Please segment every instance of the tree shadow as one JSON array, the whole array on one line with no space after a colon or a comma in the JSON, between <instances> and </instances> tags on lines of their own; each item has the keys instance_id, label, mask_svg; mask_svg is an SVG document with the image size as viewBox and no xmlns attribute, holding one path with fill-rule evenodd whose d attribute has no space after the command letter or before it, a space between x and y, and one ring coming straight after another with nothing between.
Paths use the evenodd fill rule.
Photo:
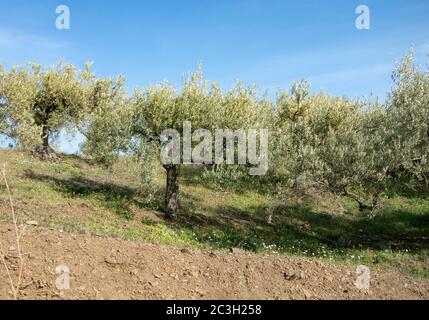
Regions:
<instances>
[{"instance_id":1,"label":"tree shadow","mask_svg":"<svg viewBox=\"0 0 429 320\"><path fill-rule=\"evenodd\" d=\"M315 212L312 208L303 206L287 206L282 208L282 215L289 218L289 226L291 221L295 221L301 232L306 237L311 237L319 242L332 248L341 249L350 249L403 250L408 249L417 251L429 248L429 214L415 214L402 210L392 210L388 213L372 216L367 216L361 217L354 215L339 214L335 215L324 212ZM288 223L283 220L283 224Z\"/></svg>"},{"instance_id":2,"label":"tree shadow","mask_svg":"<svg viewBox=\"0 0 429 320\"><path fill-rule=\"evenodd\" d=\"M256 251L272 245L280 250L287 251L298 243L300 250L317 250L322 247L336 250L349 249L397 250L408 250L416 252L429 249L429 213L416 214L405 209L390 208L388 212L373 217L348 214L334 214L317 210L314 205L302 204L284 204L271 211L272 221L268 219L268 208L264 205L249 206L245 209L221 203L215 207L208 207L203 200L187 192L183 192L180 215L176 221L165 221L168 226L177 230L186 229L194 232L198 242L220 248L240 247L247 250ZM138 196L138 190L109 182L101 182L78 176L63 178L40 174L29 170L24 173L27 178L49 183L58 191L72 198L88 197L92 195L100 196L102 205L109 209L113 209L119 217L129 220L133 218L132 205L147 208L147 203ZM163 189L155 197L156 210L161 211L163 196Z\"/></svg>"},{"instance_id":3,"label":"tree shadow","mask_svg":"<svg viewBox=\"0 0 429 320\"><path fill-rule=\"evenodd\" d=\"M196 233L199 241L224 248L239 247L249 250L256 251L271 245L286 251L294 244L299 243L300 250L316 251L323 247L334 250L353 249L394 250L408 250L416 252L429 249L429 214L416 214L402 210L392 210L387 214L372 217L347 214L335 214L316 211L311 205L282 205L272 212L272 223L268 218L267 208L263 206L250 207L246 210L230 206L221 205L215 209L211 208L210 214L205 213L204 207L198 211L190 210L181 214L173 226L177 228L187 228Z\"/></svg>"},{"instance_id":4,"label":"tree shadow","mask_svg":"<svg viewBox=\"0 0 429 320\"><path fill-rule=\"evenodd\" d=\"M137 191L129 187L115 184L110 182L101 182L86 178L82 176L75 176L68 178L61 178L43 174L38 174L30 170L26 170L24 174L25 177L30 179L50 183L59 192L68 197L75 198L84 198L93 195L100 195L102 204L105 208L114 210L118 216L126 220L131 220L133 217L133 213L130 205L136 203L135 196L137 195Z\"/></svg>"}]
</instances>

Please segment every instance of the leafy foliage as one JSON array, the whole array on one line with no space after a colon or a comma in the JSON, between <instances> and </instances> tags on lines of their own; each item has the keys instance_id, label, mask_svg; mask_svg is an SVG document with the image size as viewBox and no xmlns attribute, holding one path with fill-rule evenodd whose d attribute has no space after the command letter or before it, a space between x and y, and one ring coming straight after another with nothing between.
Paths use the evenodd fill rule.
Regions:
<instances>
[{"instance_id":1,"label":"leafy foliage","mask_svg":"<svg viewBox=\"0 0 429 320\"><path fill-rule=\"evenodd\" d=\"M421 70L414 64L413 53L405 57L393 75L395 86L394 90L390 93L387 105L389 113L389 133L393 142L392 153L397 162L396 167L403 170L408 176L412 178L412 183L416 179L420 181L425 181L427 187L429 184L429 77L429 68L426 70Z\"/></svg>"},{"instance_id":2,"label":"leafy foliage","mask_svg":"<svg viewBox=\"0 0 429 320\"><path fill-rule=\"evenodd\" d=\"M276 165L283 161L284 175L292 181L296 192L310 187L332 191L336 194L350 197L358 202L361 210L368 208L373 209L378 205L380 198L395 181L406 181L411 187L422 181L428 183L429 129L429 73L421 71L413 63L413 56L407 56L394 74L395 87L384 106L369 100L355 101L340 97L330 97L320 93L311 95L308 83L304 81L293 86L290 92L280 93L277 102L277 131L275 136L278 147L274 152L277 157Z\"/></svg>"},{"instance_id":3,"label":"leafy foliage","mask_svg":"<svg viewBox=\"0 0 429 320\"><path fill-rule=\"evenodd\" d=\"M72 65L61 62L51 68L45 68L33 63L23 67L15 66L9 72L0 67L0 91L2 132L10 137L15 138L23 148L33 148L41 143L46 152L49 148L49 138L57 136L62 129L74 130L87 120L90 113L99 113L106 109L106 104L110 104L110 101L116 93L116 88L120 87L121 81L116 82L97 79L90 70L91 64L87 63L84 71L79 70Z\"/></svg>"}]
</instances>

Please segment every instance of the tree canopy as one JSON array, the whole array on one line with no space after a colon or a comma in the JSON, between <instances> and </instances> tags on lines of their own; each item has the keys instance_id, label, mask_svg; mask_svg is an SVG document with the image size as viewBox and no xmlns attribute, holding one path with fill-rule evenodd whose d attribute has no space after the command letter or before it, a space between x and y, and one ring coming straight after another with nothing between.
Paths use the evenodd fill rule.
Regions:
<instances>
[{"instance_id":1,"label":"tree canopy","mask_svg":"<svg viewBox=\"0 0 429 320\"><path fill-rule=\"evenodd\" d=\"M49 157L53 152L49 144L50 138L54 138L64 129L73 130L80 126L87 119L88 115L101 109L111 100L111 81L97 79L90 69L92 63L87 63L83 71L69 64L61 62L51 68L45 68L40 65L33 63L23 67L16 66L7 71L1 66L0 71L0 89L1 113L3 133L12 138L16 139L19 144L27 149L37 148L37 153L43 157ZM7 122L7 128L3 127Z\"/></svg>"}]
</instances>

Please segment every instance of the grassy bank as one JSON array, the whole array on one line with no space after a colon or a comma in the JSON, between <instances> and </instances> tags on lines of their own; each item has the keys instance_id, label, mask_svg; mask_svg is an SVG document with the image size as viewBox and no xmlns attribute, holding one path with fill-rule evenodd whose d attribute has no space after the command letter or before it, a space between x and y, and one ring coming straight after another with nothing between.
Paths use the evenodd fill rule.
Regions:
<instances>
[{"instance_id":1,"label":"grassy bank","mask_svg":"<svg viewBox=\"0 0 429 320\"><path fill-rule=\"evenodd\" d=\"M240 186L237 190L221 191L208 181L202 179L200 170L193 168L185 168L181 180L181 216L174 222L164 220L161 210L164 180L163 171L158 176L159 191L152 199L142 195L132 163L124 161L109 169L98 166L74 156L64 156L60 164L43 163L24 154L8 150L0 150L0 163L5 163L20 221L36 220L39 224L69 231L113 236L131 240L148 241L179 246L217 249L240 248L256 252L307 256L338 262L367 265L373 268L392 268L406 274L429 278L429 194L396 193L388 199L383 210L372 215L360 216L354 203L347 199L325 194L316 194L300 196L289 194L279 195L269 188L261 190L250 184ZM8 219L7 203L2 191L0 206L1 219Z\"/></svg>"}]
</instances>

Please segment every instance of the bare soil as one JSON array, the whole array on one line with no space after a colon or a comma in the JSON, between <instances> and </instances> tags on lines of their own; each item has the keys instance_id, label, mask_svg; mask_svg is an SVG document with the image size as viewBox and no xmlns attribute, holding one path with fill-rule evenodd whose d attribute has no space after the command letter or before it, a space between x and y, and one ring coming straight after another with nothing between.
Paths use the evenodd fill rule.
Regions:
<instances>
[{"instance_id":1,"label":"bare soil","mask_svg":"<svg viewBox=\"0 0 429 320\"><path fill-rule=\"evenodd\" d=\"M148 243L126 241L118 239L68 233L36 226L27 225L22 237L21 242L25 265L19 299L429 299L429 280L409 277L391 272L372 272L370 290L359 290L355 285L356 277L355 266L333 264L305 258L253 254L236 249L231 252L184 249ZM15 280L19 265L14 240L13 224L0 221L0 233L1 249L5 256L7 265L11 268ZM58 276L54 270L60 265L69 266L71 278L70 289L61 291L56 288L55 282ZM13 296L4 266L0 264L0 299L11 299Z\"/></svg>"}]
</instances>

